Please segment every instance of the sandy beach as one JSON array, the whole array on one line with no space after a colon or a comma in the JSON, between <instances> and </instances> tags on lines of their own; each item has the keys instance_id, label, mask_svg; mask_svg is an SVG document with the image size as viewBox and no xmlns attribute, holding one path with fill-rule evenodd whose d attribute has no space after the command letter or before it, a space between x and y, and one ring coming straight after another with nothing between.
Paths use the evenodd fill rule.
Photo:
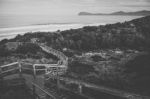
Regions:
<instances>
[{"instance_id":1,"label":"sandy beach","mask_svg":"<svg viewBox=\"0 0 150 99\"><path fill-rule=\"evenodd\" d=\"M22 35L29 32L51 32L59 30L63 30L74 29L80 28L84 26L92 26L105 25L105 23L96 23L92 24L54 24L42 25L38 25L24 26L20 27L4 28L0 28L0 40L5 39L9 39L14 37L19 34Z\"/></svg>"}]
</instances>

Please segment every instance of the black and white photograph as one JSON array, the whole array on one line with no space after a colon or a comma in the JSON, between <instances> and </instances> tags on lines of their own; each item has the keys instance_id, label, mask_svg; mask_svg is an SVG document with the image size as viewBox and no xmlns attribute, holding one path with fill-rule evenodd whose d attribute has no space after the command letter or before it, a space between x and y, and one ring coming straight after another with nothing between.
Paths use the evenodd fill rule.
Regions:
<instances>
[{"instance_id":1,"label":"black and white photograph","mask_svg":"<svg viewBox=\"0 0 150 99\"><path fill-rule=\"evenodd\" d=\"M150 99L150 0L0 0L0 99Z\"/></svg>"}]
</instances>

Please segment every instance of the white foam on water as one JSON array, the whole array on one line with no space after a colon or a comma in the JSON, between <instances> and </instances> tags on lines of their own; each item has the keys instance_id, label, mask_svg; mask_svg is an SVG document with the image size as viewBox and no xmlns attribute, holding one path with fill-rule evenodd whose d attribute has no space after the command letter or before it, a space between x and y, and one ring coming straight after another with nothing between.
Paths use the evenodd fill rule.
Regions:
<instances>
[{"instance_id":1,"label":"white foam on water","mask_svg":"<svg viewBox=\"0 0 150 99\"><path fill-rule=\"evenodd\" d=\"M20 27L6 28L0 28L0 40L7 38L8 39L12 38L19 34L21 35L29 32L51 32L59 30L63 31L61 30L75 29L80 28L84 26L92 26L105 25L105 23L93 23L91 24L56 24L40 25L24 26Z\"/></svg>"}]
</instances>

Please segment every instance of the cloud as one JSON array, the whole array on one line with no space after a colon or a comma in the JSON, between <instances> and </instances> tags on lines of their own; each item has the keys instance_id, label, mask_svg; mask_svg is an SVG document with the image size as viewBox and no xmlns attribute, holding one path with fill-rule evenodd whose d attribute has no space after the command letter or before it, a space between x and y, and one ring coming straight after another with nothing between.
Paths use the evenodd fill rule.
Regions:
<instances>
[{"instance_id":1,"label":"cloud","mask_svg":"<svg viewBox=\"0 0 150 99\"><path fill-rule=\"evenodd\" d=\"M122 10L129 11L133 9L134 10L141 10L145 9L145 10L150 8L150 0L0 0L0 14L7 13L25 14L54 14L61 13L59 14L65 13L63 14L73 13L77 13L81 11L101 12L110 12Z\"/></svg>"},{"instance_id":2,"label":"cloud","mask_svg":"<svg viewBox=\"0 0 150 99\"><path fill-rule=\"evenodd\" d=\"M150 7L150 1L148 0L131 0L127 2L119 2L120 5L126 7Z\"/></svg>"}]
</instances>

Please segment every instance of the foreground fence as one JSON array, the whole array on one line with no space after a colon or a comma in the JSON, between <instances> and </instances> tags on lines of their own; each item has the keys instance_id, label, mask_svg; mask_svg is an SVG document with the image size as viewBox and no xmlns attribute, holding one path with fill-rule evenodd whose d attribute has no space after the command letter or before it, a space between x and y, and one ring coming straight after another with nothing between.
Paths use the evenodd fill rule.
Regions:
<instances>
[{"instance_id":1,"label":"foreground fence","mask_svg":"<svg viewBox=\"0 0 150 99\"><path fill-rule=\"evenodd\" d=\"M92 84L77 80L69 78L63 77L58 77L58 75L61 75L64 70L64 72L66 71L66 67L61 66L54 64L34 64L23 62L16 62L1 66L0 67L0 78L1 78L14 74L19 74L21 76L22 74L26 74L30 75L33 79L30 83L32 87L33 94L36 98L34 99L56 99L56 97L52 94L50 93L39 85L35 83L37 80L37 79L41 80L40 79L44 80L41 82L45 82L43 81L45 80L44 75L50 76L48 77L55 76L55 78L65 82L68 83L76 84L78 87L77 91L79 91L79 94L83 95L82 94L82 87L87 87L87 88L99 90L101 92L107 93L116 96L123 97L129 99L150 99L149 97L145 97L138 95L125 92L116 90L114 89L107 88L102 86L99 86ZM44 94L40 94L39 96L38 92L34 91L37 89L39 90ZM39 75L43 75L44 76L37 76ZM43 84L42 86L44 86ZM61 73L58 73L59 72Z\"/></svg>"},{"instance_id":2,"label":"foreground fence","mask_svg":"<svg viewBox=\"0 0 150 99\"><path fill-rule=\"evenodd\" d=\"M11 75L12 76L14 74L19 74L21 78L22 77L30 81L27 81L30 88L33 92L32 92L35 98L36 99L56 99L54 95L51 94L51 93L44 89L44 80L45 80L44 76L47 75L52 75L50 76L54 75L57 76L62 74L66 71L66 67L60 65L60 66L56 64L34 64L23 62L13 62L15 63L11 63L6 65L0 66L0 78L2 79ZM35 84L39 82L37 81L43 81L38 85L39 84ZM30 76L25 76L24 74L28 74ZM40 92L38 91L36 90L40 90ZM32 89L31 87L32 85Z\"/></svg>"}]
</instances>

